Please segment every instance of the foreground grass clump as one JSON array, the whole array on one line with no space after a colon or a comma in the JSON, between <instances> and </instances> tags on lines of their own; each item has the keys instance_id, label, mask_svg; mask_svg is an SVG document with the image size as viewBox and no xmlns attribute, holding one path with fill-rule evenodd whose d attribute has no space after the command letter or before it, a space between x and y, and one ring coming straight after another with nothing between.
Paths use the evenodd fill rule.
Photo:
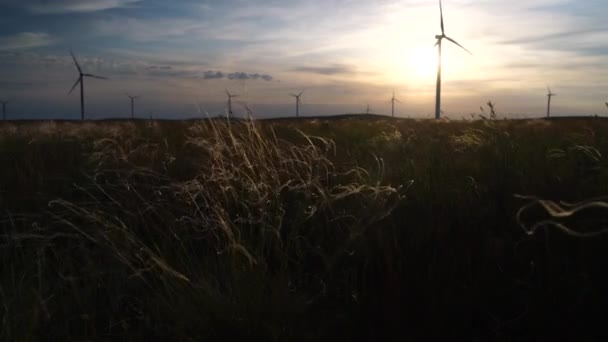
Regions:
<instances>
[{"instance_id":1,"label":"foreground grass clump","mask_svg":"<svg viewBox=\"0 0 608 342\"><path fill-rule=\"evenodd\" d=\"M607 193L608 124L602 120L442 122L351 118L319 120L252 122L201 121L182 122L11 123L0 126L1 180L0 213L0 340L190 340L248 339L290 341L450 338L455 339L501 340L601 338L605 322L607 239L603 231L605 205L600 196Z\"/></svg>"},{"instance_id":2,"label":"foreground grass clump","mask_svg":"<svg viewBox=\"0 0 608 342\"><path fill-rule=\"evenodd\" d=\"M189 175L184 174L167 141L153 141L145 136L147 128L137 131L127 124L111 134L102 133L90 140L90 151L80 166L87 172L70 197L50 200L48 211L16 218L11 213L6 226L6 266L20 268L4 273L3 300L6 304L4 338L20 340L44 332L56 337L65 333L92 339L95 335L121 336L134 333L141 337L149 335L180 339L192 336L222 338L255 335L273 339L301 336L301 330L316 335L313 322L305 322L294 331L294 323L304 318L307 311L328 299L338 302L349 302L353 285L340 272L357 272L340 266L351 258L366 230L389 215L401 196L395 188L381 185L361 168L339 169L328 159L335 151L331 141L302 134L307 144L297 145L273 137L263 138L253 123L243 124L231 128L223 122L193 125L181 133L186 136L181 147L192 158ZM48 136L50 140L66 138L64 130L58 130L59 136ZM32 301L18 304L14 299ZM32 232L28 224L37 224ZM24 138L17 135L6 140ZM22 328L37 327L39 331Z\"/></svg>"}]
</instances>

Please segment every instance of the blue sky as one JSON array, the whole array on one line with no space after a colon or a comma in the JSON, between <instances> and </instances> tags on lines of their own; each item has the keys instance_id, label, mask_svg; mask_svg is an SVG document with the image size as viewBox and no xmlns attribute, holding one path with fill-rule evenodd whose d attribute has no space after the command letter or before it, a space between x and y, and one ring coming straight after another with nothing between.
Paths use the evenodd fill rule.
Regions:
<instances>
[{"instance_id":1,"label":"blue sky","mask_svg":"<svg viewBox=\"0 0 608 342\"><path fill-rule=\"evenodd\" d=\"M303 115L364 112L368 104L374 112L388 113L393 90L401 102L396 105L398 116L430 117L434 109L436 54L434 35L440 32L437 0L313 0L303 1L251 0L198 1L190 0L0 0L0 98L9 98L9 113L16 118L52 117L76 119L79 115L78 93L66 94L78 76L68 51L73 50L87 72L105 76L110 80L85 80L87 115L94 118L127 116L129 110L127 92L142 95L137 104L138 115L149 117L188 117L198 115L198 105L212 115L225 110L225 88L238 95L237 114L245 112L241 104L247 104L258 117L293 115L295 102L288 94L303 90ZM446 32L474 53L472 57L453 45L444 44L442 109L448 117L458 118L479 111L479 107L489 100L496 102L499 113L517 116L541 116L545 113L547 84L559 95L553 99L552 112L556 115L608 114L604 101L608 100L608 23L603 16L608 10L607 1L535 0L444 0Z\"/></svg>"}]
</instances>

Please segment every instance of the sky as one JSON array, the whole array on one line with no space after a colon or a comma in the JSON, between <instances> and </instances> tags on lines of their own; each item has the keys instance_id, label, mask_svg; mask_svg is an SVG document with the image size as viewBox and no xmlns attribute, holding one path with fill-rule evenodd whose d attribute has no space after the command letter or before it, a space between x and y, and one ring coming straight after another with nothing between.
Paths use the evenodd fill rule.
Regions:
<instances>
[{"instance_id":1,"label":"sky","mask_svg":"<svg viewBox=\"0 0 608 342\"><path fill-rule=\"evenodd\" d=\"M239 96L233 100L235 116L245 115L247 107L258 118L295 115L295 99L289 95L303 90L301 116L366 112L390 114L392 93L397 97L395 116L429 118L434 114L437 55L434 36L440 33L438 0L10 0L0 0L0 99L9 100L8 117L12 119L50 118L77 119L80 115L79 89L67 94L79 75L70 55L72 50L86 73L104 76L107 80L85 78L86 114L88 118L129 117L130 105L126 93L142 96L136 100L136 117L184 118L224 114L227 100L226 89ZM551 115L608 115L608 22L604 17L608 10L608 0L444 0L443 5L446 34L471 51L472 55L444 40L442 110L445 116L457 119L476 113L489 101L495 102L499 116L520 117L540 117L546 115L548 85L556 95L552 100Z\"/></svg>"}]
</instances>

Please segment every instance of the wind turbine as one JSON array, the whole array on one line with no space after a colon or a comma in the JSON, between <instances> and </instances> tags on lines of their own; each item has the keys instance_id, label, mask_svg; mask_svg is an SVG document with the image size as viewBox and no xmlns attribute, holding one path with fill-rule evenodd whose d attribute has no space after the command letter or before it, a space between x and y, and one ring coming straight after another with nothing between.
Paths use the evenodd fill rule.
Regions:
<instances>
[{"instance_id":1,"label":"wind turbine","mask_svg":"<svg viewBox=\"0 0 608 342\"><path fill-rule=\"evenodd\" d=\"M552 93L550 88L548 86L547 91L548 89L547 98L548 96L547 112L547 118L551 117L550 116L550 112L551 100L553 96L557 96L557 94Z\"/></svg>"},{"instance_id":2,"label":"wind turbine","mask_svg":"<svg viewBox=\"0 0 608 342\"><path fill-rule=\"evenodd\" d=\"M451 42L460 47L470 54L473 54L456 41L453 39L445 35L444 21L443 19L442 4L441 0L439 2L440 7L441 29L441 35L436 35L435 37L437 40L435 46L438 46L438 69L437 76L436 95L436 99L435 118L438 119L441 117L441 79L442 57L442 42L444 38Z\"/></svg>"},{"instance_id":3,"label":"wind turbine","mask_svg":"<svg viewBox=\"0 0 608 342\"><path fill-rule=\"evenodd\" d=\"M68 94L71 94L74 89L80 84L81 111L81 120L84 120L85 113L84 100L84 77L88 77L100 79L107 79L107 78L86 73L83 73L82 69L72 51L70 53L76 66L78 70L79 76L77 80L71 89Z\"/></svg>"},{"instance_id":4,"label":"wind turbine","mask_svg":"<svg viewBox=\"0 0 608 342\"><path fill-rule=\"evenodd\" d=\"M235 98L239 96L237 95L231 94L226 88L226 92L228 96L228 118L231 118L233 114L232 109L232 98Z\"/></svg>"},{"instance_id":5,"label":"wind turbine","mask_svg":"<svg viewBox=\"0 0 608 342\"><path fill-rule=\"evenodd\" d=\"M393 118L394 117L395 107L395 102L397 102L401 103L395 96L395 94L393 90L393 95L391 99L392 106L391 110L391 114Z\"/></svg>"},{"instance_id":6,"label":"wind turbine","mask_svg":"<svg viewBox=\"0 0 608 342\"><path fill-rule=\"evenodd\" d=\"M2 105L2 117L3 121L6 120L6 105L10 102L6 100L3 101L0 101L0 102Z\"/></svg>"},{"instance_id":7,"label":"wind turbine","mask_svg":"<svg viewBox=\"0 0 608 342\"><path fill-rule=\"evenodd\" d=\"M301 97L303 93L303 91L300 92L300 93L296 95L297 94L289 94L293 97L296 98L296 117L299 117L299 108L301 104L300 96Z\"/></svg>"},{"instance_id":8,"label":"wind turbine","mask_svg":"<svg viewBox=\"0 0 608 342\"><path fill-rule=\"evenodd\" d=\"M126 96L130 99L131 107L131 119L134 119L134 105L135 99L139 98L140 97L139 95L135 96L133 96L127 93Z\"/></svg>"}]
</instances>

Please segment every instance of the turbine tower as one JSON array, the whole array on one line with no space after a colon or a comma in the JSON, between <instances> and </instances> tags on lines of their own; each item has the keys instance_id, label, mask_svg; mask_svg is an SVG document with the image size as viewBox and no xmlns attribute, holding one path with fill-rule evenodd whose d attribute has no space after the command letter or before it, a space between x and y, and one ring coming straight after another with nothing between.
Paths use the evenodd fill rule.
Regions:
<instances>
[{"instance_id":1,"label":"turbine tower","mask_svg":"<svg viewBox=\"0 0 608 342\"><path fill-rule=\"evenodd\" d=\"M395 109L395 102L397 102L401 103L395 96L395 94L393 90L393 95L391 99L392 108L391 109L391 113L392 117L394 117Z\"/></svg>"},{"instance_id":2,"label":"turbine tower","mask_svg":"<svg viewBox=\"0 0 608 342\"><path fill-rule=\"evenodd\" d=\"M442 4L441 0L439 1L440 9L440 17L441 31L441 35L436 35L435 37L437 41L435 45L438 46L438 67L437 76L436 95L436 99L435 118L439 119L441 115L441 79L442 57L442 42L444 38L451 42L460 47L470 54L473 54L456 41L445 34L444 21L443 19Z\"/></svg>"},{"instance_id":3,"label":"turbine tower","mask_svg":"<svg viewBox=\"0 0 608 342\"><path fill-rule=\"evenodd\" d=\"M126 96L130 99L131 107L131 119L134 119L135 113L134 109L134 105L135 99L139 98L140 97L139 95L135 96L131 96L131 95L127 93Z\"/></svg>"},{"instance_id":4,"label":"turbine tower","mask_svg":"<svg viewBox=\"0 0 608 342\"><path fill-rule=\"evenodd\" d=\"M548 86L547 91L548 89L547 98L548 96L547 110L547 118L551 117L550 116L550 112L551 100L553 96L557 96L557 94L552 93L550 88Z\"/></svg>"},{"instance_id":5,"label":"turbine tower","mask_svg":"<svg viewBox=\"0 0 608 342\"><path fill-rule=\"evenodd\" d=\"M232 108L232 98L235 98L239 96L237 95L231 94L226 88L226 92L228 96L228 116L229 120L233 115Z\"/></svg>"},{"instance_id":6,"label":"turbine tower","mask_svg":"<svg viewBox=\"0 0 608 342\"><path fill-rule=\"evenodd\" d=\"M107 78L86 73L84 73L76 58L71 50L70 53L76 66L78 70L79 76L77 80L71 89L68 94L71 94L74 89L80 84L81 111L81 120L84 120L85 116L84 95L84 77L88 77L100 79L107 79Z\"/></svg>"},{"instance_id":7,"label":"turbine tower","mask_svg":"<svg viewBox=\"0 0 608 342\"><path fill-rule=\"evenodd\" d=\"M297 94L289 94L293 97L296 98L296 117L299 117L299 108L301 104L300 96L301 97L303 93L303 91L300 92L300 93L296 95Z\"/></svg>"},{"instance_id":8,"label":"turbine tower","mask_svg":"<svg viewBox=\"0 0 608 342\"><path fill-rule=\"evenodd\" d=\"M2 105L2 119L3 121L6 120L6 105L10 102L6 100L3 101L0 101L0 102Z\"/></svg>"}]
</instances>

